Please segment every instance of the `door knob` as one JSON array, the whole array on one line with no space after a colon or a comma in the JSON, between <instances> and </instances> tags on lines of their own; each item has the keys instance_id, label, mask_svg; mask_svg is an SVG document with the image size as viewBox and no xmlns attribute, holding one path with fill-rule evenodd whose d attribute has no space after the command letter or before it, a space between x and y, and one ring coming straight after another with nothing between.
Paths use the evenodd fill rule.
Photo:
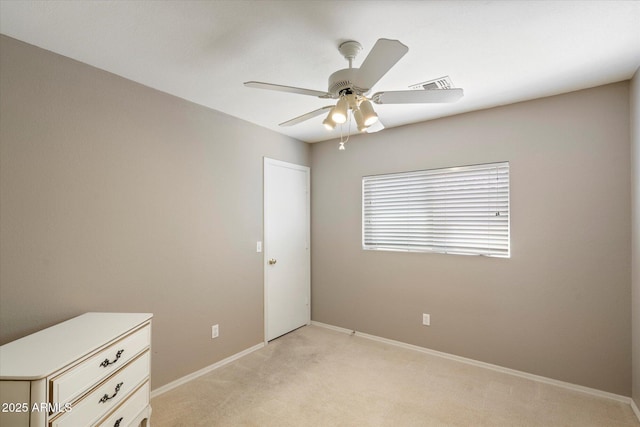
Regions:
<instances>
[{"instance_id":1,"label":"door knob","mask_svg":"<svg viewBox=\"0 0 640 427\"><path fill-rule=\"evenodd\" d=\"M277 260L272 258L268 260L269 265L273 265L276 264Z\"/></svg>"}]
</instances>

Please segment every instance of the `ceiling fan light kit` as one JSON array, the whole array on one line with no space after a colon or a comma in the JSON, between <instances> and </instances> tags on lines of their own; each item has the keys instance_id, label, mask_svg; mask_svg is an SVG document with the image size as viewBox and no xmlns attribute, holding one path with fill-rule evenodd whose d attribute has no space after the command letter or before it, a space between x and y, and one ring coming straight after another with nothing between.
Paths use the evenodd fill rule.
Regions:
<instances>
[{"instance_id":1,"label":"ceiling fan light kit","mask_svg":"<svg viewBox=\"0 0 640 427\"><path fill-rule=\"evenodd\" d=\"M337 99L336 105L323 107L282 123L279 126L291 126L312 118L329 110L328 114L322 123L329 130L333 130L337 124L344 124L351 116L355 121L359 132L375 132L384 129L371 103L386 104L437 103L458 101L463 95L463 90L459 88L433 88L418 90L378 92L369 96L372 87L408 52L408 47L399 41L381 38L377 41L359 68L353 68L353 61L362 48L361 44L356 41L347 41L339 45L338 50L348 62L349 68L339 70L330 75L327 92L254 81L245 82L244 85L248 87L308 95L328 99ZM344 151L344 141L341 135L339 149Z\"/></svg>"}]
</instances>

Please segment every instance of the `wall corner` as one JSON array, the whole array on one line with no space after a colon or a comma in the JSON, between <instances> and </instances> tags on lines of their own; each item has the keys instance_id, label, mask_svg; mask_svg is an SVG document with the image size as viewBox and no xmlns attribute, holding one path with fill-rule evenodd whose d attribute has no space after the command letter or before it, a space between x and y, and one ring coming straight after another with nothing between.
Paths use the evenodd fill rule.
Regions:
<instances>
[{"instance_id":1,"label":"wall corner","mask_svg":"<svg viewBox=\"0 0 640 427\"><path fill-rule=\"evenodd\" d=\"M631 79L630 92L630 135L631 157L631 184L632 234L631 261L632 270L631 275L632 297L631 303L632 327L632 399L637 407L640 407L640 66Z\"/></svg>"}]
</instances>

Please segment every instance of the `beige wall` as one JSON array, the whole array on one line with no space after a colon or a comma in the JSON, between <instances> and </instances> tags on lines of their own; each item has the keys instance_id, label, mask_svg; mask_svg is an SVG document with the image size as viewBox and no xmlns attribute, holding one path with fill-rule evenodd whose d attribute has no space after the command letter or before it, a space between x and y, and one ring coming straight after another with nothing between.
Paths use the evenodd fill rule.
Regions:
<instances>
[{"instance_id":1,"label":"beige wall","mask_svg":"<svg viewBox=\"0 0 640 427\"><path fill-rule=\"evenodd\" d=\"M568 382L629 396L631 392L630 232L629 83L624 82L548 98L426 122L353 138L345 151L338 151L335 140L312 145L312 316L314 320ZM363 251L361 247L361 177L365 175L509 160L511 176L511 259L436 254ZM431 313L431 327L421 326L421 313Z\"/></svg>"},{"instance_id":2,"label":"beige wall","mask_svg":"<svg viewBox=\"0 0 640 427\"><path fill-rule=\"evenodd\" d=\"M631 158L632 168L632 285L632 353L633 389L632 396L637 406L640 407L640 67L632 79L630 92L631 122L631 136L632 154Z\"/></svg>"},{"instance_id":3,"label":"beige wall","mask_svg":"<svg viewBox=\"0 0 640 427\"><path fill-rule=\"evenodd\" d=\"M0 344L86 311L142 311L154 313L153 388L158 387L262 341L262 255L255 253L255 242L262 238L262 156L308 165L312 156L312 243L313 319L628 396L631 392L631 313L630 309L631 243L628 83L624 83L403 127L352 139L345 152L338 152L335 141L308 145L3 36L0 47ZM512 256L510 260L430 254L365 252L360 249L360 181L362 175L505 160L511 161ZM631 89L635 173L633 191L638 195L638 75ZM634 397L640 405L639 311L634 314ZM639 197L635 197L633 259L638 260ZM220 323L221 335L216 341L209 338L211 324ZM420 326L422 312L432 314L432 327ZM639 306L637 269L633 279L635 307Z\"/></svg>"},{"instance_id":4,"label":"beige wall","mask_svg":"<svg viewBox=\"0 0 640 427\"><path fill-rule=\"evenodd\" d=\"M309 146L253 125L3 36L0 40L0 325L0 344L87 311L113 311L154 312L152 380L153 389L263 341L263 282L262 255L255 252L256 241L262 240L262 156L309 165ZM211 341L211 324L220 324L220 338Z\"/></svg>"}]
</instances>

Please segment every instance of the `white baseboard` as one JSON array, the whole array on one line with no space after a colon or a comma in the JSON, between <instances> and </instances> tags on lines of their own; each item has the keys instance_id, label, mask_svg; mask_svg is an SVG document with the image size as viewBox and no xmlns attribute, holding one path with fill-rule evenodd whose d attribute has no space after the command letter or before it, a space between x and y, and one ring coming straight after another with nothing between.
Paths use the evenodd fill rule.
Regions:
<instances>
[{"instance_id":1,"label":"white baseboard","mask_svg":"<svg viewBox=\"0 0 640 427\"><path fill-rule=\"evenodd\" d=\"M162 394L172 389L184 384L210 372L225 365L264 347L265 343L260 343L215 363L197 371L162 386L151 391L150 396L153 398Z\"/></svg>"},{"instance_id":2,"label":"white baseboard","mask_svg":"<svg viewBox=\"0 0 640 427\"><path fill-rule=\"evenodd\" d=\"M327 329L333 330L339 332L350 334L352 334L356 333L356 331L345 328L340 327L315 321L311 321L311 324L317 326Z\"/></svg>"},{"instance_id":3,"label":"white baseboard","mask_svg":"<svg viewBox=\"0 0 640 427\"><path fill-rule=\"evenodd\" d=\"M631 403L630 404L632 409L634 413L640 422L640 411L638 407L633 399L631 399Z\"/></svg>"},{"instance_id":4,"label":"white baseboard","mask_svg":"<svg viewBox=\"0 0 640 427\"><path fill-rule=\"evenodd\" d=\"M640 420L638 409L630 397L620 395L562 381L549 378L492 364L475 360L405 343L376 336L319 322L311 321L313 325L336 331L355 335L364 338L428 354L495 371L516 376L523 378L572 390L577 391L599 397L605 398L632 405L632 408Z\"/></svg>"}]
</instances>

